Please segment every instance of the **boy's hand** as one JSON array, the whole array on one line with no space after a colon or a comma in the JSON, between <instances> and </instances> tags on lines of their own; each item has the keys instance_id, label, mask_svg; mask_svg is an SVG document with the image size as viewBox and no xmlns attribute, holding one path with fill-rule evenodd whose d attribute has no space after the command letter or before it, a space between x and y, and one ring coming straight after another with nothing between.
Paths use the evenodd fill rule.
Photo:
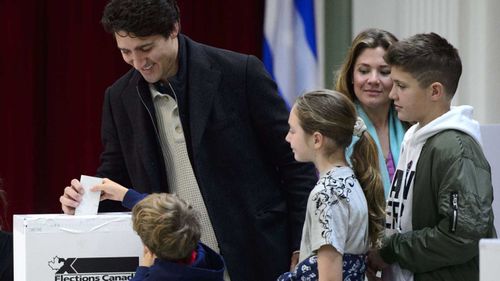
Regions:
<instances>
[{"instance_id":1,"label":"boy's hand","mask_svg":"<svg viewBox=\"0 0 500 281\"><path fill-rule=\"evenodd\" d=\"M140 261L140 266L143 266L148 267L152 266L156 257L148 248L147 246L144 246L144 251L142 259Z\"/></svg>"},{"instance_id":2,"label":"boy's hand","mask_svg":"<svg viewBox=\"0 0 500 281\"><path fill-rule=\"evenodd\" d=\"M91 191L100 191L101 193L101 201L107 199L117 201L123 201L123 199L128 189L113 181L107 178L105 178L102 184L98 185L95 186L91 188Z\"/></svg>"}]
</instances>

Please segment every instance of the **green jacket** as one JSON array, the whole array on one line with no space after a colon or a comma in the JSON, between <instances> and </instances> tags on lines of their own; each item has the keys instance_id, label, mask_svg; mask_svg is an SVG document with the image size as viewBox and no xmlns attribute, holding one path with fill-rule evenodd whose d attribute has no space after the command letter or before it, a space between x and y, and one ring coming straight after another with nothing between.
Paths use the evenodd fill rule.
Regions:
<instances>
[{"instance_id":1,"label":"green jacket","mask_svg":"<svg viewBox=\"0 0 500 281\"><path fill-rule=\"evenodd\" d=\"M429 138L422 149L416 168L413 192L412 219L412 231L392 235L384 241L380 254L386 263L398 262L401 267L413 272L415 281L447 280L452 281L470 281L479 280L479 250L478 246L480 238L489 238L496 237L492 207L493 195L490 167L479 144L470 136L462 132L451 130L445 130Z\"/></svg>"}]
</instances>

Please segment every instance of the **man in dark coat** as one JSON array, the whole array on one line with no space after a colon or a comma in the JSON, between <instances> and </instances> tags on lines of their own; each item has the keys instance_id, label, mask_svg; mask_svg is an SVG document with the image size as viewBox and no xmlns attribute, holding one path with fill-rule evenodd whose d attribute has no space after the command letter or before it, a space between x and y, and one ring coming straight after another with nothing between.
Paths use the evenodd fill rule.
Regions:
<instances>
[{"instance_id":1,"label":"man in dark coat","mask_svg":"<svg viewBox=\"0 0 500 281\"><path fill-rule=\"evenodd\" d=\"M225 260L232 281L274 280L283 272L290 270L290 261L296 262L297 254L292 254L299 246L307 196L317 179L312 165L297 163L286 140L288 111L284 102L277 92L276 85L257 58L200 44L180 34L179 13L175 0L112 0L105 9L102 21L106 30L113 33L124 60L134 67L107 89L103 108L102 137L104 148L97 174L142 192L182 192L183 186L190 178L182 173L192 171L194 184L199 192L216 239L216 246ZM82 188L78 180L73 180L60 199L64 213L72 214L81 199ZM156 98L163 95L175 106L166 116L178 116L179 124L173 130L177 135L172 142L163 128L171 125L160 113ZM176 147L180 142L187 153L187 164L180 169L179 151ZM202 240L209 235L203 232Z\"/></svg>"}]
</instances>

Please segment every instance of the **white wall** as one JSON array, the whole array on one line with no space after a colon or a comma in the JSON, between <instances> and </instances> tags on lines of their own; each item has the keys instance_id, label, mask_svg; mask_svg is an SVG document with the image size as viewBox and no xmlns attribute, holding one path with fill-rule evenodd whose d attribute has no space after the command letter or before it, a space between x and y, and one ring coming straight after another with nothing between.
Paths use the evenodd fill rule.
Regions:
<instances>
[{"instance_id":1,"label":"white wall","mask_svg":"<svg viewBox=\"0 0 500 281\"><path fill-rule=\"evenodd\" d=\"M353 37L362 30L371 27L383 28L393 33L401 39L422 32L435 32L445 37L458 49L462 59L463 67L463 72L460 84L454 100L454 104L469 104L475 107L475 117L481 124L500 123L500 35L500 16L500 1L496 0L388 0L352 0L353 18Z\"/></svg>"},{"instance_id":2,"label":"white wall","mask_svg":"<svg viewBox=\"0 0 500 281\"><path fill-rule=\"evenodd\" d=\"M498 233L500 233L500 146L498 145L500 142L500 123L495 125L483 125L481 128L482 137L483 141L483 150L488 161L489 161L492 173L492 182L494 189L494 196L493 207L495 215L495 219L494 223Z\"/></svg>"}]
</instances>

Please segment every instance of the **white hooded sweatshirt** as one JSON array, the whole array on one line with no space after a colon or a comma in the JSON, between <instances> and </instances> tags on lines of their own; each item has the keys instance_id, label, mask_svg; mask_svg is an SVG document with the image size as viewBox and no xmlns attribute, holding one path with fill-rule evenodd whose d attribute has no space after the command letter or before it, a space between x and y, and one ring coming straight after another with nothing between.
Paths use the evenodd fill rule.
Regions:
<instances>
[{"instance_id":1,"label":"white hooded sweatshirt","mask_svg":"<svg viewBox=\"0 0 500 281\"><path fill-rule=\"evenodd\" d=\"M386 236L390 236L395 233L404 233L412 230L412 208L413 190L415 175L415 171L421 151L427 139L442 131L451 129L461 131L471 136L481 145L481 141L480 126L478 122L472 119L473 110L472 106L465 105L463 106L452 107L449 111L422 127L418 123L412 126L405 134L401 148L400 158L392 181L391 190L387 201L386 214ZM384 270L383 275L383 280L400 281L413 281L413 273L400 267L396 262Z\"/></svg>"}]
</instances>

